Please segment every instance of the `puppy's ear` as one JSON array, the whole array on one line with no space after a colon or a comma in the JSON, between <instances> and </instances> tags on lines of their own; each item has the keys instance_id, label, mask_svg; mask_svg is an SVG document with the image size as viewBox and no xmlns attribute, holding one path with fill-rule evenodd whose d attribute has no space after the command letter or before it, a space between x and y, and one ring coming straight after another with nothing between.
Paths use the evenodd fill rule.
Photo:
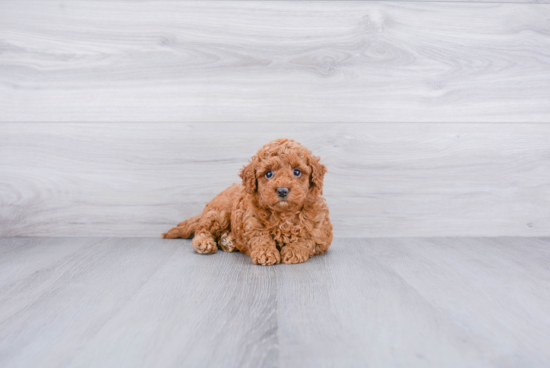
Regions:
<instances>
[{"instance_id":1,"label":"puppy's ear","mask_svg":"<svg viewBox=\"0 0 550 368\"><path fill-rule=\"evenodd\" d=\"M242 168L239 175L242 179L242 183L247 193L253 194L257 191L257 187L256 168L258 161L255 155L251 160L248 165Z\"/></svg>"},{"instance_id":2,"label":"puppy's ear","mask_svg":"<svg viewBox=\"0 0 550 368\"><path fill-rule=\"evenodd\" d=\"M324 176L328 169L323 165L319 163L320 158L315 156L308 156L308 164L312 169L310 181L310 186L315 187L319 192L319 194L322 194L323 182Z\"/></svg>"}]
</instances>

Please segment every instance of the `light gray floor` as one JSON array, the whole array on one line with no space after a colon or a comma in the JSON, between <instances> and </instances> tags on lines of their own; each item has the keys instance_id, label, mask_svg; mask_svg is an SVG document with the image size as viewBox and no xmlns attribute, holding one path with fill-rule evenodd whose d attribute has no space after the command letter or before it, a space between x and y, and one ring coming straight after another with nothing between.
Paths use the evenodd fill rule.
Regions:
<instances>
[{"instance_id":1,"label":"light gray floor","mask_svg":"<svg viewBox=\"0 0 550 368\"><path fill-rule=\"evenodd\" d=\"M550 238L404 238L337 239L328 253L300 265L267 267L253 266L248 257L238 253L207 256L194 253L189 240L128 238L0 238L0 367L76 367L84 366L107 367L171 366L184 367L224 366L229 367L346 367L446 366L467 367L549 367L550 358Z\"/></svg>"}]
</instances>

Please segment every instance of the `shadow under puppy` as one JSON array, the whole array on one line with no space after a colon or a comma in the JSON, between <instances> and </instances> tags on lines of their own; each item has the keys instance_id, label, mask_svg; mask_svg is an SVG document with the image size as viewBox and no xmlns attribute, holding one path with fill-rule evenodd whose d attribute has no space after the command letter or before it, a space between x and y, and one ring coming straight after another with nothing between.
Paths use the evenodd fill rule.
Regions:
<instances>
[{"instance_id":1,"label":"shadow under puppy","mask_svg":"<svg viewBox=\"0 0 550 368\"><path fill-rule=\"evenodd\" d=\"M241 171L242 184L234 184L219 194L206 206L200 215L185 221L163 234L163 238L188 238L194 235L192 243L196 252L204 254L215 253L218 247L227 252L239 251L249 255L255 264L268 265L281 263L291 264L304 262L313 256L327 251L333 238L328 206L321 196L324 176L327 170L309 150L291 139L278 139L263 146Z\"/></svg>"}]
</instances>

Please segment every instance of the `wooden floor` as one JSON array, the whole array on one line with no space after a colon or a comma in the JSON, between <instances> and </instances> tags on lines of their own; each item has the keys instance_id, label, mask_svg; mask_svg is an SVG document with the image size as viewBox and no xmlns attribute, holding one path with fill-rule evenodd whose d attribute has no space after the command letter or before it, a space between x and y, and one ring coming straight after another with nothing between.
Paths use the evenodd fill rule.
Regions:
<instances>
[{"instance_id":1,"label":"wooden floor","mask_svg":"<svg viewBox=\"0 0 550 368\"><path fill-rule=\"evenodd\" d=\"M395 238L337 239L328 253L299 265L266 267L256 266L243 254L222 252L209 256L195 254L189 241L136 238L0 238L0 367L108 367L211 367L215 366L234 367L416 367L550 367L550 238Z\"/></svg>"}]
</instances>

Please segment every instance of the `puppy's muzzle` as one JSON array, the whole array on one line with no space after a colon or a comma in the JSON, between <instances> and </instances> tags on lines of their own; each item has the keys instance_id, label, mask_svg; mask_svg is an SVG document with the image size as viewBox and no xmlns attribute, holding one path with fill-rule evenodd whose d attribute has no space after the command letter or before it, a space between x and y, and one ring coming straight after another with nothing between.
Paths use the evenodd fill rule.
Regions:
<instances>
[{"instance_id":1,"label":"puppy's muzzle","mask_svg":"<svg viewBox=\"0 0 550 368\"><path fill-rule=\"evenodd\" d=\"M277 188L277 195L281 198L286 198L288 196L290 189L286 187L281 187Z\"/></svg>"}]
</instances>

